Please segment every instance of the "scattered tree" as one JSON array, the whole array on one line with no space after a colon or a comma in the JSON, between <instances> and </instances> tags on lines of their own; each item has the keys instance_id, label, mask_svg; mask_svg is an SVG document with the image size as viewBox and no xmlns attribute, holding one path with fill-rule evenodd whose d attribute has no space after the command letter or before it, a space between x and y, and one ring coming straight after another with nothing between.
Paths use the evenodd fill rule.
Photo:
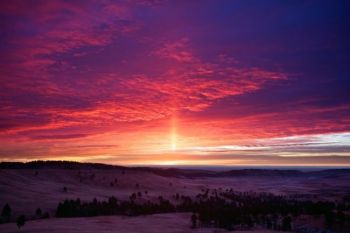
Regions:
<instances>
[{"instance_id":1,"label":"scattered tree","mask_svg":"<svg viewBox=\"0 0 350 233\"><path fill-rule=\"evenodd\" d=\"M197 226L197 216L194 212L191 216L191 218L192 228L196 228Z\"/></svg>"},{"instance_id":2,"label":"scattered tree","mask_svg":"<svg viewBox=\"0 0 350 233\"><path fill-rule=\"evenodd\" d=\"M291 229L291 222L292 220L290 216L285 216L282 221L282 230L285 231L290 231Z\"/></svg>"},{"instance_id":3,"label":"scattered tree","mask_svg":"<svg viewBox=\"0 0 350 233\"><path fill-rule=\"evenodd\" d=\"M16 222L17 226L19 229L25 225L26 219L24 215L22 215L18 217Z\"/></svg>"},{"instance_id":4,"label":"scattered tree","mask_svg":"<svg viewBox=\"0 0 350 233\"><path fill-rule=\"evenodd\" d=\"M4 220L9 221L9 220L11 216L11 208L9 204L8 203L3 207L1 215L4 219Z\"/></svg>"},{"instance_id":5,"label":"scattered tree","mask_svg":"<svg viewBox=\"0 0 350 233\"><path fill-rule=\"evenodd\" d=\"M335 218L334 213L331 211L330 211L326 213L325 216L325 222L327 227L330 228L333 226Z\"/></svg>"},{"instance_id":6,"label":"scattered tree","mask_svg":"<svg viewBox=\"0 0 350 233\"><path fill-rule=\"evenodd\" d=\"M42 214L42 210L39 208L37 208L35 212L36 215L40 217Z\"/></svg>"}]
</instances>

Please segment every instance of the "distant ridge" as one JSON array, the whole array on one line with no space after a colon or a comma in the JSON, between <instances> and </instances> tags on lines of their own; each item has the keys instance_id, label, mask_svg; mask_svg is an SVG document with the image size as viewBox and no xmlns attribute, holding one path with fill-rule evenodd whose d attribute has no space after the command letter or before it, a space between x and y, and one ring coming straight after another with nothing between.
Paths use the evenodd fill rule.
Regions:
<instances>
[{"instance_id":1,"label":"distant ridge","mask_svg":"<svg viewBox=\"0 0 350 233\"><path fill-rule=\"evenodd\" d=\"M0 169L40 169L44 168L57 169L93 169L91 168L98 169L118 169L123 168L127 169L127 167L113 165L98 163L84 163L72 161L49 161L35 160L37 161L23 162L1 162L0 165Z\"/></svg>"},{"instance_id":2,"label":"distant ridge","mask_svg":"<svg viewBox=\"0 0 350 233\"><path fill-rule=\"evenodd\" d=\"M0 169L72 169L70 170L79 169L100 169L109 170L118 169L148 172L161 176L170 177L196 178L205 177L231 177L254 176L258 177L275 176L285 177L292 176L319 176L332 177L339 176L345 173L350 173L350 169L340 168L342 169L328 169L317 171L302 171L298 170L270 169L238 169L226 171L199 170L195 169L171 168L140 167L130 167L98 163L84 163L72 161L48 161L36 160L38 161L22 162L0 162Z\"/></svg>"},{"instance_id":3,"label":"distant ridge","mask_svg":"<svg viewBox=\"0 0 350 233\"><path fill-rule=\"evenodd\" d=\"M275 175L282 176L292 176L301 175L306 173L298 170L289 170L269 169L243 169L241 170L232 170L225 172L221 172L221 175L224 176L277 176Z\"/></svg>"}]
</instances>

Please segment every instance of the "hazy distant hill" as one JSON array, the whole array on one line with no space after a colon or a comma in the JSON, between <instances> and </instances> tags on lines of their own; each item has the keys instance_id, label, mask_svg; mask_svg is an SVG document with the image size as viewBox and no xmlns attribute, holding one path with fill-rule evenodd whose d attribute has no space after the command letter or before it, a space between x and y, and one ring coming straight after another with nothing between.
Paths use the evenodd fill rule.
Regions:
<instances>
[{"instance_id":1,"label":"hazy distant hill","mask_svg":"<svg viewBox=\"0 0 350 233\"><path fill-rule=\"evenodd\" d=\"M345 173L350 173L350 169L329 169L318 171L303 171L297 170L271 169L235 169L227 171L217 171L198 169L167 168L143 167L130 167L96 163L83 163L71 161L33 161L29 162L0 162L0 169L70 169L75 170L96 169L109 170L118 169L148 172L158 175L168 177L182 177L186 178L207 177L226 177L249 176L276 176L285 177L292 176L290 177L303 176L319 176L317 175L335 177Z\"/></svg>"}]
</instances>

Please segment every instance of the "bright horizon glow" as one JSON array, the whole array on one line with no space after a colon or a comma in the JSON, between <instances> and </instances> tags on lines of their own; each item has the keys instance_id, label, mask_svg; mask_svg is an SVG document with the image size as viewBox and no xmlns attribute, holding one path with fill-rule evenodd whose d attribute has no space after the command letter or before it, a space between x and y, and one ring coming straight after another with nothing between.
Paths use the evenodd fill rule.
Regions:
<instances>
[{"instance_id":1,"label":"bright horizon glow","mask_svg":"<svg viewBox=\"0 0 350 233\"><path fill-rule=\"evenodd\" d=\"M315 135L286 137L256 140L255 145L252 142L246 145L198 146L183 147L174 151L172 146L170 150L165 149L153 150L147 152L141 151L137 153L129 154L128 159L111 154L101 155L92 155L64 156L52 157L48 160L70 160L84 162L98 162L115 164L136 166L145 165L193 165L240 166L286 166L290 165L295 166L350 166L347 158L350 157L350 152L338 152L338 160L341 159L343 163L333 162L334 156L332 152L328 152L328 147L336 147L350 144L350 133L340 133L338 134ZM23 162L27 161L44 159L40 157L35 158L26 158L15 160ZM266 163L266 159L270 159L272 155L280 160L273 163ZM151 155L153 159L149 160L145 159ZM172 119L171 129L175 128ZM0 161L7 161L7 158L2 158ZM317 158L318 162L314 162L313 158ZM301 164L298 159L304 160ZM336 142L333 138L337 138ZM171 130L172 134L175 131Z\"/></svg>"}]
</instances>

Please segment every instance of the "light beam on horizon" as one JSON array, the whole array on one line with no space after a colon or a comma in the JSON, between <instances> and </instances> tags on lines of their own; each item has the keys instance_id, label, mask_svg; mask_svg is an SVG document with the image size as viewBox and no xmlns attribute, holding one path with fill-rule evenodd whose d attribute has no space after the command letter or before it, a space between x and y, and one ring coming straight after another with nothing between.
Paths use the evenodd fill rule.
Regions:
<instances>
[{"instance_id":1,"label":"light beam on horizon","mask_svg":"<svg viewBox=\"0 0 350 233\"><path fill-rule=\"evenodd\" d=\"M176 122L176 116L173 116L171 119L171 149L174 153L176 151L177 147L177 134L176 125L177 127Z\"/></svg>"}]
</instances>

